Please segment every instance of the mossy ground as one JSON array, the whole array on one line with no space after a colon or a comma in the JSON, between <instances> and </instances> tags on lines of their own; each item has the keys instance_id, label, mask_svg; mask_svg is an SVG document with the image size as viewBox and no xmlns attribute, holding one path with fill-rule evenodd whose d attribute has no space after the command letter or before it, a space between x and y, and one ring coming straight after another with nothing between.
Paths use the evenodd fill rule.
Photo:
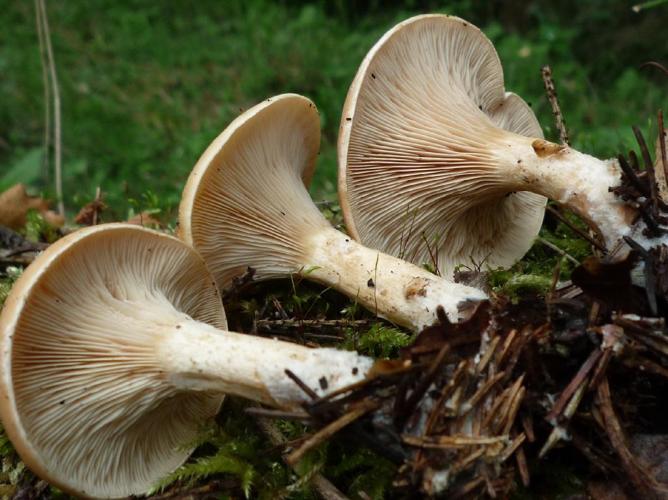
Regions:
<instances>
[{"instance_id":1,"label":"mossy ground","mask_svg":"<svg viewBox=\"0 0 668 500\"><path fill-rule=\"evenodd\" d=\"M316 472L324 475L351 498L386 498L391 491L397 467L384 457L344 436L334 438L306 456L293 471L281 459L281 449L271 443L259 428L254 417L245 413L249 403L228 397L215 423L203 430L191 460L157 485L152 495L209 494L209 488L231 498L318 498L308 481ZM257 319L288 318L319 320L343 319L349 322L320 332L317 326L312 332L298 326L259 334L282 336L287 340L352 349L377 358L395 358L401 348L411 343L414 335L376 318L339 293L302 280L287 279L272 282L255 284L230 301L226 307L231 328L251 332ZM540 297L551 287L555 269L560 268L561 278L566 279L573 264L568 259L537 241L525 258L509 270L490 271L489 281L494 292L518 300L525 296ZM21 494L62 495L53 489L49 490L23 467L3 433L0 437L0 454L3 466L0 476L0 491L8 495ZM552 221L540 236L579 260L590 253L590 247L566 226ZM31 213L21 233L30 240L48 242L58 237L37 213ZM3 265L0 269L0 306L21 272L21 266ZM273 423L288 442L298 440L309 431L303 424L278 419ZM340 223L340 211L334 202L322 209L334 225Z\"/></svg>"}]
</instances>

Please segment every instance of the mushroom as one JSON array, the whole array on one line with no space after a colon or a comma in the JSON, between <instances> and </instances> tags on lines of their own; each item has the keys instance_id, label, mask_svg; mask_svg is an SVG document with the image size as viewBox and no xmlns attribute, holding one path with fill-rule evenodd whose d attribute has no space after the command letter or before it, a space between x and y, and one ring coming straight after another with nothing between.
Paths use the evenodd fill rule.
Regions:
<instances>
[{"instance_id":1,"label":"mushroom","mask_svg":"<svg viewBox=\"0 0 668 500\"><path fill-rule=\"evenodd\" d=\"M123 497L146 492L156 481L179 466L192 452L187 448L204 422L218 412L224 393L237 395L277 407L293 407L308 397L283 373L289 368L319 396L364 378L373 363L369 358L331 348L311 349L299 345L225 331L225 315L215 283L201 258L193 249L176 238L129 224L107 224L81 229L54 243L31 264L14 286L0 317L1 352L0 373L0 415L6 432L26 465L41 477L71 494L95 497Z\"/></svg>"},{"instance_id":2,"label":"mushroom","mask_svg":"<svg viewBox=\"0 0 668 500\"><path fill-rule=\"evenodd\" d=\"M340 291L381 317L413 330L419 330L436 322L438 306L442 306L451 322L464 318L472 311L471 302L485 300L485 294L478 289L450 282L402 260L362 246L332 227L312 201L305 186L312 177L320 139L319 117L315 105L304 96L285 94L267 100L253 107L234 120L208 147L195 166L185 187L179 211L180 237L195 248L203 257L221 289L228 287L233 279L252 267L255 271L254 277L263 280L296 274Z\"/></svg>"},{"instance_id":3,"label":"mushroom","mask_svg":"<svg viewBox=\"0 0 668 500\"><path fill-rule=\"evenodd\" d=\"M438 266L444 276L449 276L457 265L484 264L494 267L511 265L529 249L542 223L546 196L572 209L596 229L609 247L631 230L632 210L608 190L619 183L621 171L617 160L603 161L565 146L545 141L533 112L521 98L504 90L502 65L492 44L478 28L461 19L445 15L420 15L397 24L375 44L363 61L348 92L342 115L339 139L339 194L347 229L355 239L393 255L403 255L417 264L428 260L431 254L438 254Z\"/></svg>"}]
</instances>

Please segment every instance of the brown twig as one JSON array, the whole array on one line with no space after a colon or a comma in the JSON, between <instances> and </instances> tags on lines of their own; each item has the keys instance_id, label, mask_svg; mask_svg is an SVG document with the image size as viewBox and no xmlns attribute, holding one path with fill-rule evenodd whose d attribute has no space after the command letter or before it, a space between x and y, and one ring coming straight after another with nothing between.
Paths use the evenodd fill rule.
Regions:
<instances>
[{"instance_id":1,"label":"brown twig","mask_svg":"<svg viewBox=\"0 0 668 500\"><path fill-rule=\"evenodd\" d=\"M642 134L638 127L633 126L632 129L641 150L641 153L649 181L651 206L652 214L655 219L658 215L658 193L657 184L654 171L654 166L651 160L651 156L649 150Z\"/></svg>"},{"instance_id":2,"label":"brown twig","mask_svg":"<svg viewBox=\"0 0 668 500\"><path fill-rule=\"evenodd\" d=\"M320 399L316 392L312 390L309 386L300 379L295 373L288 369L283 370L287 376L309 397L314 400Z\"/></svg>"},{"instance_id":3,"label":"brown twig","mask_svg":"<svg viewBox=\"0 0 668 500\"><path fill-rule=\"evenodd\" d=\"M289 411L285 410L271 409L258 406L252 406L245 409L245 413L258 417L290 419L299 420L310 420L310 415L302 410Z\"/></svg>"},{"instance_id":4,"label":"brown twig","mask_svg":"<svg viewBox=\"0 0 668 500\"><path fill-rule=\"evenodd\" d=\"M370 326L374 321L366 319L360 320L338 319L274 319L260 319L255 322L258 330L288 329L293 328L300 328L302 327L310 329L326 329L330 328L337 329L351 327L360 328Z\"/></svg>"},{"instance_id":5,"label":"brown twig","mask_svg":"<svg viewBox=\"0 0 668 500\"><path fill-rule=\"evenodd\" d=\"M520 447L515 455L517 466L522 480L522 484L526 487L529 487L530 483L530 475L525 453L523 447Z\"/></svg>"},{"instance_id":6,"label":"brown twig","mask_svg":"<svg viewBox=\"0 0 668 500\"><path fill-rule=\"evenodd\" d=\"M561 144L570 145L569 139L564 119L559 105L551 68L548 64L542 67L541 72L548 100L551 106L553 115L555 119L555 123L560 135Z\"/></svg>"},{"instance_id":7,"label":"brown twig","mask_svg":"<svg viewBox=\"0 0 668 500\"><path fill-rule=\"evenodd\" d=\"M304 441L300 447L289 454L286 458L286 462L291 465L294 465L301 460L305 453L318 446L337 432L372 410L378 408L378 403L371 400L366 400L359 404L359 405L321 429Z\"/></svg>"},{"instance_id":8,"label":"brown twig","mask_svg":"<svg viewBox=\"0 0 668 500\"><path fill-rule=\"evenodd\" d=\"M663 72L667 77L668 75L668 68L667 68L663 65L655 61L649 61L640 65L640 69L647 67L653 67L658 69Z\"/></svg>"},{"instance_id":9,"label":"brown twig","mask_svg":"<svg viewBox=\"0 0 668 500\"><path fill-rule=\"evenodd\" d=\"M625 235L623 239L631 249L635 250L641 257L644 261L645 265L644 267L645 287L646 294L651 311L656 317L658 310L658 306L657 302L655 285L656 281L654 266L654 259L651 253L630 237Z\"/></svg>"},{"instance_id":10,"label":"brown twig","mask_svg":"<svg viewBox=\"0 0 668 500\"><path fill-rule=\"evenodd\" d=\"M310 478L310 483L318 493L323 500L347 500L347 497L327 479L321 473L316 473ZM273 422L258 415L255 419L256 423L260 429L274 446L281 447L286 443L285 438ZM282 453L282 458L286 464L294 468L294 464L289 463L286 456Z\"/></svg>"},{"instance_id":11,"label":"brown twig","mask_svg":"<svg viewBox=\"0 0 668 500\"><path fill-rule=\"evenodd\" d=\"M420 448L433 449L451 449L466 448L472 446L476 446L505 443L508 439L508 436L490 436L446 435L427 437L420 437L404 435L401 440L408 445Z\"/></svg>"},{"instance_id":12,"label":"brown twig","mask_svg":"<svg viewBox=\"0 0 668 500\"><path fill-rule=\"evenodd\" d=\"M647 467L639 462L629 449L626 443L626 438L613 407L610 390L607 378L603 378L597 388L596 398L596 402L601 412L603 419L603 429L606 433L613 448L619 457L622 465L633 485L639 490L639 494L643 494L663 495L662 498L668 495L668 488L662 485L653 477L647 471Z\"/></svg>"},{"instance_id":13,"label":"brown twig","mask_svg":"<svg viewBox=\"0 0 668 500\"><path fill-rule=\"evenodd\" d=\"M449 344L445 343L440 350L437 356L435 357L426 373L418 383L408 398L395 408L397 409L394 417L395 423L398 427L402 427L406 420L434 380L450 348Z\"/></svg>"},{"instance_id":14,"label":"brown twig","mask_svg":"<svg viewBox=\"0 0 668 500\"><path fill-rule=\"evenodd\" d=\"M549 413L545 417L547 421L557 425L559 417L576 391L583 386L590 372L596 365L602 355L602 351L597 348L591 352L588 358L581 366L576 374L557 399Z\"/></svg>"},{"instance_id":15,"label":"brown twig","mask_svg":"<svg viewBox=\"0 0 668 500\"><path fill-rule=\"evenodd\" d=\"M624 174L630 183L643 195L648 196L649 192L647 191L646 187L640 180L636 172L628 162L622 154L618 155L618 160L621 168Z\"/></svg>"},{"instance_id":16,"label":"brown twig","mask_svg":"<svg viewBox=\"0 0 668 500\"><path fill-rule=\"evenodd\" d=\"M539 236L537 239L540 243L544 245L568 260L572 263L576 265L581 265L579 261L567 252L544 238Z\"/></svg>"},{"instance_id":17,"label":"brown twig","mask_svg":"<svg viewBox=\"0 0 668 500\"><path fill-rule=\"evenodd\" d=\"M659 148L662 167L662 170L664 174L664 179L667 185L668 183L668 163L666 147L666 131L664 125L663 114L661 109L658 112L657 120L659 132ZM668 200L662 200L666 203L668 203Z\"/></svg>"},{"instance_id":18,"label":"brown twig","mask_svg":"<svg viewBox=\"0 0 668 500\"><path fill-rule=\"evenodd\" d=\"M606 254L607 250L606 247L601 243L592 237L584 231L577 227L571 222L560 212L553 207L548 205L546 208L546 210L557 218L561 222L571 229L574 232L600 251Z\"/></svg>"}]
</instances>

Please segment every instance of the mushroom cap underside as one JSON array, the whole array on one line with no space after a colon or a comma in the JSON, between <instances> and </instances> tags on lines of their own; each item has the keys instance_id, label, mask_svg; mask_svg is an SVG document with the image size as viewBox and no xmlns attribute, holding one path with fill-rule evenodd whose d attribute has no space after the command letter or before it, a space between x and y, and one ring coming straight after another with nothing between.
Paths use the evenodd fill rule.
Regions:
<instances>
[{"instance_id":1,"label":"mushroom cap underside","mask_svg":"<svg viewBox=\"0 0 668 500\"><path fill-rule=\"evenodd\" d=\"M303 245L307 235L315 230L329 226L312 201L305 186L312 176L320 144L320 124L317 109L309 99L295 94L283 94L266 100L241 114L214 140L201 157L191 173L183 193L179 211L180 237L195 248L203 257L221 289L228 287L234 277L241 275L250 266L255 269L254 279L265 279L283 276L298 271L302 263Z\"/></svg>"},{"instance_id":2,"label":"mushroom cap underside","mask_svg":"<svg viewBox=\"0 0 668 500\"><path fill-rule=\"evenodd\" d=\"M0 317L2 360L0 367L0 415L7 433L22 459L34 472L60 488L77 496L116 497L145 493L155 482L179 466L192 452L188 447L205 421L216 414L223 399L220 394L178 392L155 362L155 347L163 330L185 316L225 329L226 321L218 291L200 256L176 238L131 225L105 224L80 230L54 243L29 266L14 286Z\"/></svg>"},{"instance_id":3,"label":"mushroom cap underside","mask_svg":"<svg viewBox=\"0 0 668 500\"><path fill-rule=\"evenodd\" d=\"M436 252L440 270L451 272L457 264L487 263L492 266L509 265L521 257L531 245L542 223L546 198L532 193L509 191L503 174L495 164L496 158L488 149L488 143L503 144L505 132L542 138L541 128L529 106L516 95L505 91L501 64L493 45L478 28L459 18L442 15L423 15L408 19L387 32L367 54L349 90L342 116L339 140L339 194L347 228L351 235L366 245L420 264L431 261Z\"/></svg>"}]
</instances>

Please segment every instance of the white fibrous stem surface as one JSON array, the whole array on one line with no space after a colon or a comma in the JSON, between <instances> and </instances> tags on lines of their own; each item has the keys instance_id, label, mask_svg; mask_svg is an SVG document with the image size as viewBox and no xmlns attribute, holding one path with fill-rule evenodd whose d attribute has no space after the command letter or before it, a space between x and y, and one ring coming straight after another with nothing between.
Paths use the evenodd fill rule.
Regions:
<instances>
[{"instance_id":1,"label":"white fibrous stem surface","mask_svg":"<svg viewBox=\"0 0 668 500\"><path fill-rule=\"evenodd\" d=\"M243 397L277 407L291 408L311 398L286 374L286 369L290 370L316 394L322 396L363 379L373 363L371 359L352 352L329 348L313 349L287 342L224 331L194 320L184 319L165 332L158 349L160 363L175 387L185 390L222 392Z\"/></svg>"},{"instance_id":2,"label":"white fibrous stem surface","mask_svg":"<svg viewBox=\"0 0 668 500\"><path fill-rule=\"evenodd\" d=\"M442 306L449 320L453 322L468 318L472 304L488 299L485 293L478 289L446 280L410 263L361 245L348 236L333 229L327 229L316 234L310 239L311 254L306 256L308 264L300 273L309 278L341 291L381 317L417 332L437 322L437 307Z\"/></svg>"},{"instance_id":3,"label":"white fibrous stem surface","mask_svg":"<svg viewBox=\"0 0 668 500\"><path fill-rule=\"evenodd\" d=\"M621 183L621 170L616 159L601 160L568 147L550 143L546 141L507 134L504 138L505 144L499 145L494 150L518 189L539 193L556 201L579 214L599 232L608 248L612 248L622 237L629 234L632 229L633 210L609 190Z\"/></svg>"}]
</instances>

